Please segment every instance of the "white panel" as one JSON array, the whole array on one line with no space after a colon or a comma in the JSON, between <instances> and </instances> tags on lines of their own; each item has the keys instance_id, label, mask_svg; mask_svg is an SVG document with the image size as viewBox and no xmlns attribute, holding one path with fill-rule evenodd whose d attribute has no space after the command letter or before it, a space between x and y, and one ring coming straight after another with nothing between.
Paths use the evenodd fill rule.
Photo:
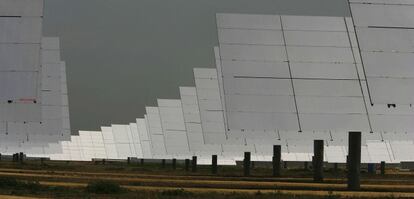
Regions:
<instances>
[{"instance_id":1,"label":"white panel","mask_svg":"<svg viewBox=\"0 0 414 199\"><path fill-rule=\"evenodd\" d=\"M323 16L325 17L313 16L281 16L284 29L285 30L297 30L320 31L346 31L346 27L345 25L344 18L342 17L329 17Z\"/></svg>"},{"instance_id":2,"label":"white panel","mask_svg":"<svg viewBox=\"0 0 414 199\"><path fill-rule=\"evenodd\" d=\"M153 157L151 151L151 145L150 141L142 141L141 143L143 155L143 158L151 158Z\"/></svg>"},{"instance_id":3,"label":"white panel","mask_svg":"<svg viewBox=\"0 0 414 199\"><path fill-rule=\"evenodd\" d=\"M400 162L407 161L412 161L414 158L414 157L413 153L409 153L409 151L414 151L414 145L413 141L393 141L389 143L393 152L393 155L396 161Z\"/></svg>"},{"instance_id":4,"label":"white panel","mask_svg":"<svg viewBox=\"0 0 414 199\"><path fill-rule=\"evenodd\" d=\"M350 96L348 97L362 96L360 86L358 81L343 80L334 80L336 81L328 80L294 80L295 92L296 96L304 96L302 95L310 96Z\"/></svg>"},{"instance_id":5,"label":"white panel","mask_svg":"<svg viewBox=\"0 0 414 199\"><path fill-rule=\"evenodd\" d=\"M379 163L382 161L388 162L392 162L391 156L391 152L389 148L387 146L386 142L376 141L369 141L371 142L367 142L369 155L371 160L371 162Z\"/></svg>"},{"instance_id":6,"label":"white panel","mask_svg":"<svg viewBox=\"0 0 414 199\"><path fill-rule=\"evenodd\" d=\"M223 75L228 76L242 76L263 77L290 77L288 64L285 62L265 62L243 61L228 61L222 60L221 63L223 67Z\"/></svg>"},{"instance_id":7,"label":"white panel","mask_svg":"<svg viewBox=\"0 0 414 199\"><path fill-rule=\"evenodd\" d=\"M339 79L353 79L357 78L357 74L356 70L355 65L350 63L346 64L324 63L291 63L290 65L292 72L293 78L316 78Z\"/></svg>"},{"instance_id":8,"label":"white panel","mask_svg":"<svg viewBox=\"0 0 414 199\"><path fill-rule=\"evenodd\" d=\"M414 3L414 1L412 0L395 0L389 1L391 0L349 0L349 2L354 3L366 3L383 4L402 4L413 5Z\"/></svg>"},{"instance_id":9,"label":"white panel","mask_svg":"<svg viewBox=\"0 0 414 199\"><path fill-rule=\"evenodd\" d=\"M271 96L249 95L226 95L226 101L228 105L227 107L227 111L238 112L238 111L243 112L264 112L295 113L296 111L293 96Z\"/></svg>"},{"instance_id":10,"label":"white panel","mask_svg":"<svg viewBox=\"0 0 414 199\"><path fill-rule=\"evenodd\" d=\"M307 130L311 131L316 130L334 130L347 132L350 131L361 131L368 132L370 131L366 114L300 114L299 116L302 126L302 130L306 131Z\"/></svg>"},{"instance_id":11,"label":"white panel","mask_svg":"<svg viewBox=\"0 0 414 199\"><path fill-rule=\"evenodd\" d=\"M289 56L290 61L295 62L313 62L320 63L318 62L337 63L354 63L354 60L352 52L350 48L346 48L324 47L296 47L288 46L287 48Z\"/></svg>"},{"instance_id":12,"label":"white panel","mask_svg":"<svg viewBox=\"0 0 414 199\"><path fill-rule=\"evenodd\" d=\"M259 78L224 78L225 94L235 94L258 95L293 95L291 83L291 80L287 79L281 79Z\"/></svg>"},{"instance_id":13,"label":"white panel","mask_svg":"<svg viewBox=\"0 0 414 199\"><path fill-rule=\"evenodd\" d=\"M60 39L57 37L43 37L42 39L42 43L41 48L44 50L59 50L60 48Z\"/></svg>"},{"instance_id":14,"label":"white panel","mask_svg":"<svg viewBox=\"0 0 414 199\"><path fill-rule=\"evenodd\" d=\"M414 52L414 30L410 29L399 29L377 28L361 28L363 27L357 29L358 36L360 47L362 51L372 51L383 52L381 51L390 52Z\"/></svg>"},{"instance_id":15,"label":"white panel","mask_svg":"<svg viewBox=\"0 0 414 199\"><path fill-rule=\"evenodd\" d=\"M0 98L2 101L13 100L14 103L29 101L32 103L37 99L38 89L37 85L38 75L36 72L0 72L0 90L1 88Z\"/></svg>"},{"instance_id":16,"label":"white panel","mask_svg":"<svg viewBox=\"0 0 414 199\"><path fill-rule=\"evenodd\" d=\"M362 54L364 61L365 70L368 77L386 77L409 78L414 78L414 68L412 64L414 61L414 53L394 53L372 52L362 52Z\"/></svg>"},{"instance_id":17,"label":"white panel","mask_svg":"<svg viewBox=\"0 0 414 199\"><path fill-rule=\"evenodd\" d=\"M271 15L259 15L237 14L223 14L219 13L221 14L216 14L217 20L217 25L219 28L223 28L246 29L266 29L277 30L281 29L280 20L279 16Z\"/></svg>"},{"instance_id":18,"label":"white panel","mask_svg":"<svg viewBox=\"0 0 414 199\"><path fill-rule=\"evenodd\" d=\"M344 147L340 146L328 146L325 148L326 154L326 161L330 163L346 163L346 155L347 155L344 149Z\"/></svg>"},{"instance_id":19,"label":"white panel","mask_svg":"<svg viewBox=\"0 0 414 199\"><path fill-rule=\"evenodd\" d=\"M112 125L112 130L114 138L115 143L128 143L130 142L127 130L127 128L130 128L126 125Z\"/></svg>"},{"instance_id":20,"label":"white panel","mask_svg":"<svg viewBox=\"0 0 414 199\"><path fill-rule=\"evenodd\" d=\"M153 156L157 156L164 155L167 153L165 146L164 139L164 135L151 135L151 144L152 148L151 151Z\"/></svg>"},{"instance_id":21,"label":"white panel","mask_svg":"<svg viewBox=\"0 0 414 199\"><path fill-rule=\"evenodd\" d=\"M285 31L285 33L286 45L291 46L316 46L339 47L350 47L349 39L348 37L348 33L346 32L329 32L313 31L315 32L307 31Z\"/></svg>"},{"instance_id":22,"label":"white panel","mask_svg":"<svg viewBox=\"0 0 414 199\"><path fill-rule=\"evenodd\" d=\"M217 79L217 70L212 68L195 68L193 69L194 73L194 77L197 79Z\"/></svg>"},{"instance_id":23,"label":"white panel","mask_svg":"<svg viewBox=\"0 0 414 199\"><path fill-rule=\"evenodd\" d=\"M147 113L146 117L147 121L147 127L150 134L151 135L162 135L163 133L162 125L161 124L161 120L158 107L146 107L146 111Z\"/></svg>"},{"instance_id":24,"label":"white panel","mask_svg":"<svg viewBox=\"0 0 414 199\"><path fill-rule=\"evenodd\" d=\"M363 4L351 4L351 9L353 14L354 20L356 26L361 26L365 27L369 26L378 27L414 27L414 6L392 5L385 5Z\"/></svg>"},{"instance_id":25,"label":"white panel","mask_svg":"<svg viewBox=\"0 0 414 199\"><path fill-rule=\"evenodd\" d=\"M261 130L273 130L277 129L284 130L292 130L297 129L299 130L296 113L264 113L242 112L232 112L229 118L229 127L239 129L248 129L252 130L256 129Z\"/></svg>"},{"instance_id":26,"label":"white panel","mask_svg":"<svg viewBox=\"0 0 414 199\"><path fill-rule=\"evenodd\" d=\"M0 104L0 121L18 122L31 121L36 122L40 122L41 110L40 106L37 104L30 103L26 104Z\"/></svg>"},{"instance_id":27,"label":"white panel","mask_svg":"<svg viewBox=\"0 0 414 199\"><path fill-rule=\"evenodd\" d=\"M282 45L284 44L282 31L270 30L262 30L242 29L219 29L218 32L219 38L219 42L222 44L246 44L255 45L259 44L266 45Z\"/></svg>"},{"instance_id":28,"label":"white panel","mask_svg":"<svg viewBox=\"0 0 414 199\"><path fill-rule=\"evenodd\" d=\"M182 108L180 100L158 100L159 107L161 120L162 124L162 128L166 131L167 130L181 130L185 131L184 119L183 114Z\"/></svg>"},{"instance_id":29,"label":"white panel","mask_svg":"<svg viewBox=\"0 0 414 199\"><path fill-rule=\"evenodd\" d=\"M394 103L399 104L414 104L414 92L412 92L414 83L414 79L402 79L380 78L369 78L368 81L372 97L374 103L390 104Z\"/></svg>"},{"instance_id":30,"label":"white panel","mask_svg":"<svg viewBox=\"0 0 414 199\"><path fill-rule=\"evenodd\" d=\"M25 17L21 18L14 17L10 18L4 17L0 17L0 43L40 43L41 38L42 34L42 19L40 18Z\"/></svg>"},{"instance_id":31,"label":"white panel","mask_svg":"<svg viewBox=\"0 0 414 199\"><path fill-rule=\"evenodd\" d=\"M142 149L141 142L138 131L138 127L136 123L131 123L130 125L132 142L135 149L135 154L137 158L143 158L143 154Z\"/></svg>"},{"instance_id":32,"label":"white panel","mask_svg":"<svg viewBox=\"0 0 414 199\"><path fill-rule=\"evenodd\" d=\"M188 153L189 153L189 148L188 144L187 133L186 132L174 131L166 131L166 137L165 135L167 152L168 154L177 155L182 155Z\"/></svg>"},{"instance_id":33,"label":"white panel","mask_svg":"<svg viewBox=\"0 0 414 199\"><path fill-rule=\"evenodd\" d=\"M378 132L379 131L400 132L408 132L413 133L414 131L414 115L389 115L371 114L371 120L373 128L373 130Z\"/></svg>"},{"instance_id":34,"label":"white panel","mask_svg":"<svg viewBox=\"0 0 414 199\"><path fill-rule=\"evenodd\" d=\"M362 114L366 112L363 99L359 97L304 97L296 97L297 101L298 111L301 113L334 113L353 114L358 113ZM346 126L343 127L346 128Z\"/></svg>"},{"instance_id":35,"label":"white panel","mask_svg":"<svg viewBox=\"0 0 414 199\"><path fill-rule=\"evenodd\" d=\"M146 119L140 118L139 118L135 121L137 121L137 126L139 135L141 140L146 141L150 140L149 133L145 120Z\"/></svg>"},{"instance_id":36,"label":"white panel","mask_svg":"<svg viewBox=\"0 0 414 199\"><path fill-rule=\"evenodd\" d=\"M8 44L2 43L0 46L0 61L1 71L39 71L39 65L40 61L39 57L40 53L40 44Z\"/></svg>"},{"instance_id":37,"label":"white panel","mask_svg":"<svg viewBox=\"0 0 414 199\"><path fill-rule=\"evenodd\" d=\"M281 62L286 61L286 55L285 48L281 46L247 45L225 45L220 45L220 50L221 58L225 60L240 60L263 61L276 61Z\"/></svg>"},{"instance_id":38,"label":"white panel","mask_svg":"<svg viewBox=\"0 0 414 199\"><path fill-rule=\"evenodd\" d=\"M42 50L42 54L41 52L42 58L42 63L60 63L60 51L58 50Z\"/></svg>"},{"instance_id":39,"label":"white panel","mask_svg":"<svg viewBox=\"0 0 414 199\"><path fill-rule=\"evenodd\" d=\"M43 16L43 10L44 0L1 0L0 3L0 16Z\"/></svg>"}]
</instances>

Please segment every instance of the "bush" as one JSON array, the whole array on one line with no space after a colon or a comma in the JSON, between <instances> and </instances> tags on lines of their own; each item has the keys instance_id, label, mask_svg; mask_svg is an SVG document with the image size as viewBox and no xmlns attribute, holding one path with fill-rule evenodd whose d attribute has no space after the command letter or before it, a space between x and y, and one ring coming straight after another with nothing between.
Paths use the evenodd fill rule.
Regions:
<instances>
[{"instance_id":1,"label":"bush","mask_svg":"<svg viewBox=\"0 0 414 199\"><path fill-rule=\"evenodd\" d=\"M181 189L167 190L163 191L162 190L161 195L166 196L188 196L192 194L190 192L186 192L184 189L180 188Z\"/></svg>"},{"instance_id":2,"label":"bush","mask_svg":"<svg viewBox=\"0 0 414 199\"><path fill-rule=\"evenodd\" d=\"M120 193L124 191L119 184L115 183L116 182L104 181L95 181L97 182L92 182L88 184L87 189L86 187L87 192L91 193L102 194L115 194Z\"/></svg>"},{"instance_id":3,"label":"bush","mask_svg":"<svg viewBox=\"0 0 414 199\"><path fill-rule=\"evenodd\" d=\"M0 188L3 188L14 187L18 186L19 182L16 179L12 178L7 178L1 177L0 180Z\"/></svg>"}]
</instances>

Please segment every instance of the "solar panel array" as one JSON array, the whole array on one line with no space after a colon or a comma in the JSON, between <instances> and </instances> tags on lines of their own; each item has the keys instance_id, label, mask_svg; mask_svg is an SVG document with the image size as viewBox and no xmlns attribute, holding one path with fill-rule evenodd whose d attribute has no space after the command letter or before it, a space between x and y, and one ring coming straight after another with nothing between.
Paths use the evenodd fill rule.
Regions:
<instances>
[{"instance_id":1,"label":"solar panel array","mask_svg":"<svg viewBox=\"0 0 414 199\"><path fill-rule=\"evenodd\" d=\"M217 24L219 45L214 48L216 68L194 68L195 87L179 87L181 99L157 99L158 106L146 107L146 115L127 124L114 124L96 131L80 131L78 135L69 136L70 131L67 104L67 93L64 63L60 62L58 40L51 38L43 38L41 48L41 76L40 106L43 129L38 137L33 132L17 131L12 135L31 138L24 147L18 146L8 136L6 144L0 140L1 153L9 153L26 149L27 155L39 157L47 156L55 160L89 161L93 159L125 159L129 157L149 159L189 158L196 154L199 164L211 164L211 155L219 155L219 164L232 164L243 159L243 152L250 151L254 161L271 161L273 145L282 145L282 160L287 161L311 161L314 139L325 140L325 159L329 162L345 162L347 153L347 131L362 131L362 162L389 162L414 161L414 155L406 152L414 150L414 134L412 101L413 71L411 67L414 21L411 17L411 0L401 0L390 4L385 0L351 0L350 5L352 17L287 16L273 15L217 14ZM48 141L47 147L36 144L35 138ZM7 0L1 0L0 4L18 6ZM13 92L2 92L3 96L13 96ZM58 129L61 134L55 134Z\"/></svg>"},{"instance_id":2,"label":"solar panel array","mask_svg":"<svg viewBox=\"0 0 414 199\"><path fill-rule=\"evenodd\" d=\"M52 152L59 152L61 148L57 141L70 140L70 131L68 101L66 81L66 65L60 58L60 46L58 38L42 37L43 7L43 0L0 0L0 153L12 153L22 151L30 151L33 157Z\"/></svg>"}]
</instances>

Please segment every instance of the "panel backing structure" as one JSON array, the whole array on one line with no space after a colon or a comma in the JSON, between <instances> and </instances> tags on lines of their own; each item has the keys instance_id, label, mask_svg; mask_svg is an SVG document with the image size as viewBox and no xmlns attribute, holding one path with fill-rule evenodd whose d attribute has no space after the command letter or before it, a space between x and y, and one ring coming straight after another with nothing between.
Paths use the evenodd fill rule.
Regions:
<instances>
[{"instance_id":1,"label":"panel backing structure","mask_svg":"<svg viewBox=\"0 0 414 199\"><path fill-rule=\"evenodd\" d=\"M371 105L369 108L373 123L373 129L376 131L384 132L414 133L414 109L412 105L414 101L414 68L412 65L414 61L414 1L368 0L350 0L350 7L357 36L365 73L367 79L366 86Z\"/></svg>"},{"instance_id":2,"label":"panel backing structure","mask_svg":"<svg viewBox=\"0 0 414 199\"><path fill-rule=\"evenodd\" d=\"M298 132L317 131L344 131L357 130L367 132L371 131L369 118L362 89L363 75L359 75L361 64L357 50L354 30L348 27L352 19L340 17L283 16L273 15L259 15L217 14L217 21L219 41L220 66L222 71L223 86L228 125L228 129L257 132L272 131L294 131Z\"/></svg>"},{"instance_id":3,"label":"panel backing structure","mask_svg":"<svg viewBox=\"0 0 414 199\"><path fill-rule=\"evenodd\" d=\"M66 68L65 63L61 61L59 39L55 38L42 37L42 31L44 0L0 0L0 153L6 154L18 152L23 152L38 156L52 152L57 153L62 150L55 144L63 140L70 140L70 128L66 79ZM49 151L55 149L57 151Z\"/></svg>"},{"instance_id":4,"label":"panel backing structure","mask_svg":"<svg viewBox=\"0 0 414 199\"><path fill-rule=\"evenodd\" d=\"M65 62L60 61L60 51L59 38L44 37L42 39L41 50L42 70L40 74L40 101L36 103L40 106L40 122L33 121L25 122L13 121L5 122L1 122L0 135L0 144L1 152L5 153L22 152L33 154L44 154L47 147L51 143L70 139L70 128L66 76L66 67ZM23 109L18 113L23 115L26 111L30 116L30 110Z\"/></svg>"},{"instance_id":5,"label":"panel backing structure","mask_svg":"<svg viewBox=\"0 0 414 199\"><path fill-rule=\"evenodd\" d=\"M40 58L42 32L43 10L43 0L1 0L0 3L0 122L41 122L40 103L40 88L41 56Z\"/></svg>"}]
</instances>

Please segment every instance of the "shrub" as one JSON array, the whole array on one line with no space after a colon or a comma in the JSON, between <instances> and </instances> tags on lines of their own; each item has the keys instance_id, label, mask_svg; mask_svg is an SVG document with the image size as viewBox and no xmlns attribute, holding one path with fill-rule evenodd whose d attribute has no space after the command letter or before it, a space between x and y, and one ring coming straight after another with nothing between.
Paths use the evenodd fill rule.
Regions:
<instances>
[{"instance_id":1,"label":"shrub","mask_svg":"<svg viewBox=\"0 0 414 199\"><path fill-rule=\"evenodd\" d=\"M115 194L120 193L124 191L119 184L109 181L95 181L97 182L93 182L89 183L86 189L86 191L90 193L103 194Z\"/></svg>"},{"instance_id":2,"label":"shrub","mask_svg":"<svg viewBox=\"0 0 414 199\"><path fill-rule=\"evenodd\" d=\"M181 189L167 190L163 191L162 190L161 195L168 196L188 196L192 194L190 192L186 192L184 189L180 188Z\"/></svg>"}]
</instances>

